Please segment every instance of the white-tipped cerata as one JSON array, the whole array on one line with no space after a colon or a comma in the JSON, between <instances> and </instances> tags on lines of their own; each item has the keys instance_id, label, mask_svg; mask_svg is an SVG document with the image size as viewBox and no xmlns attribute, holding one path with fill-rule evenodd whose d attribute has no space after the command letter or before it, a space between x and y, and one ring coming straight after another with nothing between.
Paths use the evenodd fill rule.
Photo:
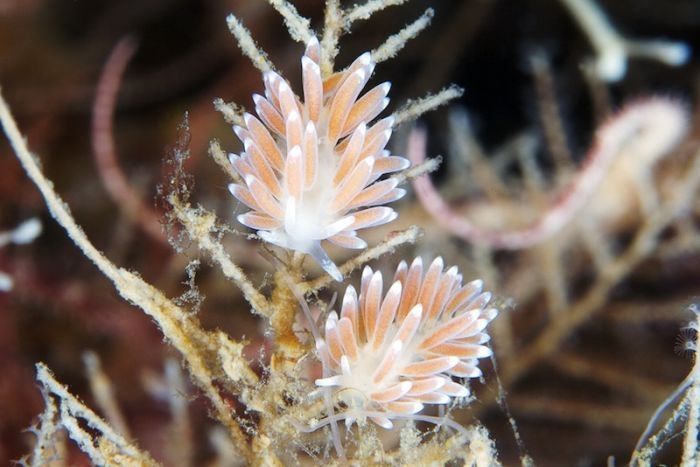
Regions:
<instances>
[{"instance_id":1,"label":"white-tipped cerata","mask_svg":"<svg viewBox=\"0 0 700 467\"><path fill-rule=\"evenodd\" d=\"M491 294L482 292L482 281L475 281L464 284L456 266L445 270L442 258L436 258L426 269L419 257L409 266L403 261L397 269L391 286L385 289L382 274L367 267L363 270L359 296L351 285L347 288L342 303L341 316L332 311L327 318L323 341L328 344L318 351L328 377L315 381L318 387L333 387L334 401L340 404L350 420L368 418L383 428L392 428L391 419L397 416L407 417L422 410L425 404L438 405L451 403L453 399L467 397L470 393L468 387L452 378L475 378L481 376L477 361L492 355L491 349L483 345L489 338L482 330L498 313L494 308L486 308ZM321 354L327 347L329 357L325 359Z\"/></svg>"},{"instance_id":2,"label":"white-tipped cerata","mask_svg":"<svg viewBox=\"0 0 700 467\"><path fill-rule=\"evenodd\" d=\"M388 104L389 83L383 83L361 95L374 67L371 54L367 52L358 57L348 68L323 79L319 68L321 50L318 40L314 37L309 40L301 61L303 89L298 98L284 78L273 72L263 73L264 93L253 95L257 116L244 114L245 127L234 126L234 131L245 147L245 153L230 156L231 165L246 183L228 188L234 196L251 209L250 215L238 216L248 226L256 226L260 237L279 246L309 254L336 280L342 280L342 274L320 245L325 240L346 248L364 248L367 244L357 236L359 230L391 222L397 216L394 211L380 206L398 200L405 194L404 190L382 183L382 175L409 167L408 159L391 155L385 148L390 137L393 119L374 120Z\"/></svg>"}]
</instances>

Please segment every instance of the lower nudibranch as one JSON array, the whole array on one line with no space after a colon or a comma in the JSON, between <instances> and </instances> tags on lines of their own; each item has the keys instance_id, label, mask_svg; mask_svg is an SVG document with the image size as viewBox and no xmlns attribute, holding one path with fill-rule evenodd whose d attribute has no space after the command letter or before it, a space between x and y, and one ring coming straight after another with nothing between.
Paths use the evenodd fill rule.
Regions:
<instances>
[{"instance_id":1,"label":"lower nudibranch","mask_svg":"<svg viewBox=\"0 0 700 467\"><path fill-rule=\"evenodd\" d=\"M423 263L419 257L409 266L403 261L398 267L391 285L384 295L382 274L366 267L363 272L359 297L352 285L346 289L340 314L331 311L326 321L324 338L317 342L317 353L324 367L324 377L315 381L317 387L333 389L334 403L341 404L345 409L332 420L344 419L347 424L367 418L387 429L392 428L392 418L413 418L426 421L432 417L415 415L427 404L448 404L454 399L470 395L468 388L452 379L481 377L478 360L492 355L491 349L485 345L490 339L485 329L498 313L497 309L488 307L491 297L490 292L482 292L483 282L477 280L464 284L455 266L443 272L443 261L438 256L423 274Z\"/></svg>"}]
</instances>

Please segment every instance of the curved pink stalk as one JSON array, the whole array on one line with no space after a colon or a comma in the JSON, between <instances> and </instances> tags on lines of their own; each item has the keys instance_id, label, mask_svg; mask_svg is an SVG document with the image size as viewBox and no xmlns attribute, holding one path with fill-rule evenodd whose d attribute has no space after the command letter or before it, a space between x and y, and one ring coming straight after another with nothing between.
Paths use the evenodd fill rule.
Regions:
<instances>
[{"instance_id":1,"label":"curved pink stalk","mask_svg":"<svg viewBox=\"0 0 700 467\"><path fill-rule=\"evenodd\" d=\"M92 111L92 143L98 174L110 197L118 206L125 216L137 224L153 239L162 243L167 243L157 214L144 203L139 194L131 186L125 176L118 162L113 136L113 120L117 96L124 72L128 63L135 52L136 44L132 39L127 37L120 40L111 53L103 69L97 85L95 98Z\"/></svg>"}]
</instances>

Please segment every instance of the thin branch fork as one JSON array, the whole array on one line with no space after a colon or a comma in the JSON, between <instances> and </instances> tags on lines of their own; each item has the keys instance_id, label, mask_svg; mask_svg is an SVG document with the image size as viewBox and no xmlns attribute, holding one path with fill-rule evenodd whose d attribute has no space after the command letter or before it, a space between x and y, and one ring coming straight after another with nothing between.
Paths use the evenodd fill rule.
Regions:
<instances>
[{"instance_id":1,"label":"thin branch fork","mask_svg":"<svg viewBox=\"0 0 700 467\"><path fill-rule=\"evenodd\" d=\"M194 209L172 194L167 200L173 208L173 212L178 221L182 224L190 238L198 244L199 248L208 254L220 267L225 276L237 285L255 313L267 318L272 317L273 310L267 298L259 292L257 288L247 277L240 267L233 262L221 243L213 235L216 225L216 215L201 208Z\"/></svg>"},{"instance_id":2,"label":"thin branch fork","mask_svg":"<svg viewBox=\"0 0 700 467\"><path fill-rule=\"evenodd\" d=\"M55 395L59 401L62 423L67 429L71 437L83 447L88 449L92 461L105 462L109 459L104 459L102 446L97 447L93 445L93 440L84 430L77 425L76 418L84 419L87 424L101 434L101 441L106 440L122 453L141 465L154 466L158 465L150 456L141 450L121 434L116 431L107 423L70 393L66 387L57 381L49 369L42 362L36 365L37 371L37 379L44 389L45 397L49 397L49 393Z\"/></svg>"}]
</instances>

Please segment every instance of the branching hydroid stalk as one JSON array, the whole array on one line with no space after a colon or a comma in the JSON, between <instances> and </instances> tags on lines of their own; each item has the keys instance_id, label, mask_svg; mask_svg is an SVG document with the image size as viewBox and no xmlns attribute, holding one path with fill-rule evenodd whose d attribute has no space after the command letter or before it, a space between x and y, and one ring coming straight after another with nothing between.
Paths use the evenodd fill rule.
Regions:
<instances>
[{"instance_id":1,"label":"branching hydroid stalk","mask_svg":"<svg viewBox=\"0 0 700 467\"><path fill-rule=\"evenodd\" d=\"M102 254L90 241L71 215L68 207L53 189L53 185L42 172L35 157L31 154L2 95L0 93L0 121L17 157L28 175L40 191L52 216L64 228L71 239L87 258L91 260L106 277L110 279L123 298L139 307L156 321L169 342L183 354L193 377L212 402L217 419L224 424L243 455L252 459L252 454L245 436L235 420L227 404L212 383L216 378L208 364L209 360L201 351L208 338L195 322L193 317L170 301L159 291L133 273L117 267Z\"/></svg>"}]
</instances>

